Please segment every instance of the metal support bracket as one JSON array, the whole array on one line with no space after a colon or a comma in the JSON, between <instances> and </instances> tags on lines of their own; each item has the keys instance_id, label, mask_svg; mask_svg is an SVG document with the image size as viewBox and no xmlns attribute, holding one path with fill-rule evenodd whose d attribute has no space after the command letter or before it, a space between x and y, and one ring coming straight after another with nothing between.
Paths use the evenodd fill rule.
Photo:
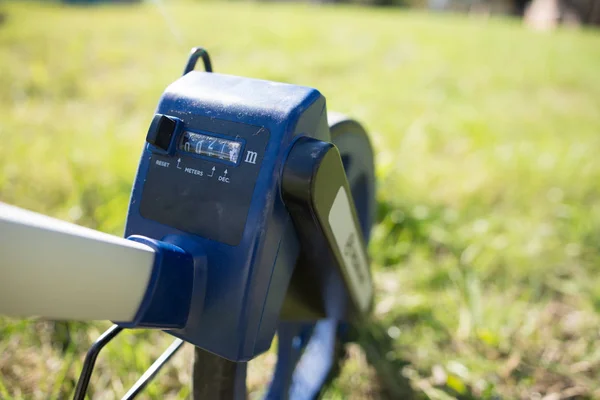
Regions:
<instances>
[{"instance_id":1,"label":"metal support bracket","mask_svg":"<svg viewBox=\"0 0 600 400\"><path fill-rule=\"evenodd\" d=\"M91 347L86 355L82 371L78 381L73 399L76 400L84 400L94 368L96 360L101 350L121 332L125 329L117 325L113 325L101 335ZM180 339L176 339L146 371L123 397L122 400L134 399L150 382L160 370L181 347L184 342Z\"/></svg>"}]
</instances>

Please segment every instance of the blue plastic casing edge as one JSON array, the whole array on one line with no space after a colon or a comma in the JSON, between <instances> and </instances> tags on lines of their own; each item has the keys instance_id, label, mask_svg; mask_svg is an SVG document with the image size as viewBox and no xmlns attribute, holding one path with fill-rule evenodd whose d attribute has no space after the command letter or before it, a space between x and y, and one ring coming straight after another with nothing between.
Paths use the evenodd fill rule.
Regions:
<instances>
[{"instance_id":1,"label":"blue plastic casing edge","mask_svg":"<svg viewBox=\"0 0 600 400\"><path fill-rule=\"evenodd\" d=\"M143 299L133 320L125 322L116 323L125 328L141 328L145 327L166 329L181 328L185 326L188 317L191 300L194 275L194 261L190 255L179 247L172 244L134 235L127 238L148 246L154 250L155 258L153 267ZM170 299L167 307L165 299Z\"/></svg>"}]
</instances>

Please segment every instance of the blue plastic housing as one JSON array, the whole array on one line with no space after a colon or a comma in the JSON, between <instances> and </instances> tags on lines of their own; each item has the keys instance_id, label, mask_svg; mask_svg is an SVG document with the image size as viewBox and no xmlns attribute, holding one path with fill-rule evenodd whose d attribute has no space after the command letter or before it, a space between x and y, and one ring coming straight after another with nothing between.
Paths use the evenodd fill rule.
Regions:
<instances>
[{"instance_id":1,"label":"blue plastic housing","mask_svg":"<svg viewBox=\"0 0 600 400\"><path fill-rule=\"evenodd\" d=\"M195 345L233 361L248 361L269 348L276 330L281 308L299 252L299 244L291 218L283 202L280 189L283 163L295 137L301 134L324 140L330 140L325 100L318 91L312 88L214 73L191 71L168 87L161 98L156 112L181 119L183 126L171 144L173 149L188 123L196 118L208 118L212 121L225 121L263 128L270 133L251 198L242 234L238 244L232 245L187 232L142 216L140 206L153 154L173 158L170 162L177 163L178 152L168 155L145 144L133 189L127 220L125 236L138 235L175 244L194 257L205 257L207 268L205 277L195 276L190 310L185 327L168 332ZM166 310L177 306L170 298L160 300ZM173 186L173 182L165 182L165 188ZM205 273L196 268L195 275Z\"/></svg>"}]
</instances>

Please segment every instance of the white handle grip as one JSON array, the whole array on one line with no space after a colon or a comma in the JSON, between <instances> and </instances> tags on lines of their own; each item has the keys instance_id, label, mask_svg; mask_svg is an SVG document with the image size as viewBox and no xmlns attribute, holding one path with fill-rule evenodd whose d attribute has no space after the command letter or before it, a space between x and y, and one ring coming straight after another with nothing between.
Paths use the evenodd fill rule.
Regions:
<instances>
[{"instance_id":1,"label":"white handle grip","mask_svg":"<svg viewBox=\"0 0 600 400\"><path fill-rule=\"evenodd\" d=\"M133 319L144 296L153 267L155 255L154 250L145 245L52 218L36 213L0 203L0 315L24 317L39 316L52 319L129 321Z\"/></svg>"}]
</instances>

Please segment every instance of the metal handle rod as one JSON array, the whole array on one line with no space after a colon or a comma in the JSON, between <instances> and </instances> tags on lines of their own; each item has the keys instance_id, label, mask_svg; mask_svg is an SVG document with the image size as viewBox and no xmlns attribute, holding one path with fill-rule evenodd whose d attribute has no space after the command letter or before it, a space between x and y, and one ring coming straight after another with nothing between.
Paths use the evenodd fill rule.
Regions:
<instances>
[{"instance_id":1,"label":"metal handle rod","mask_svg":"<svg viewBox=\"0 0 600 400\"><path fill-rule=\"evenodd\" d=\"M84 400L95 365L96 360L102 349L124 329L117 325L113 325L100 336L94 343L86 355L83 367L76 388L73 400ZM129 400L135 398L148 384L156 375L160 370L181 347L184 341L180 339L176 339L137 381L127 393L123 396L122 400Z\"/></svg>"},{"instance_id":2,"label":"metal handle rod","mask_svg":"<svg viewBox=\"0 0 600 400\"><path fill-rule=\"evenodd\" d=\"M195 68L198 58L202 58L204 66L206 72L213 72L212 65L208 52L204 48L196 47L191 50L188 61L184 69L183 75L184 75L191 71Z\"/></svg>"},{"instance_id":3,"label":"metal handle rod","mask_svg":"<svg viewBox=\"0 0 600 400\"><path fill-rule=\"evenodd\" d=\"M146 245L86 228L15 207L0 202L0 314L19 317L41 316L52 319L129 321L134 318L146 291L155 260L155 251Z\"/></svg>"},{"instance_id":4,"label":"metal handle rod","mask_svg":"<svg viewBox=\"0 0 600 400\"><path fill-rule=\"evenodd\" d=\"M107 344L124 329L117 325L113 325L99 337L89 350L86 356L81 374L77 384L74 396L74 400L84 400L90 380L95 364L97 358L100 352L106 344Z\"/></svg>"},{"instance_id":5,"label":"metal handle rod","mask_svg":"<svg viewBox=\"0 0 600 400\"><path fill-rule=\"evenodd\" d=\"M148 369L122 398L122 400L129 400L135 398L150 382L160 370L181 347L184 342L180 339L175 339L172 343L163 353Z\"/></svg>"}]
</instances>

